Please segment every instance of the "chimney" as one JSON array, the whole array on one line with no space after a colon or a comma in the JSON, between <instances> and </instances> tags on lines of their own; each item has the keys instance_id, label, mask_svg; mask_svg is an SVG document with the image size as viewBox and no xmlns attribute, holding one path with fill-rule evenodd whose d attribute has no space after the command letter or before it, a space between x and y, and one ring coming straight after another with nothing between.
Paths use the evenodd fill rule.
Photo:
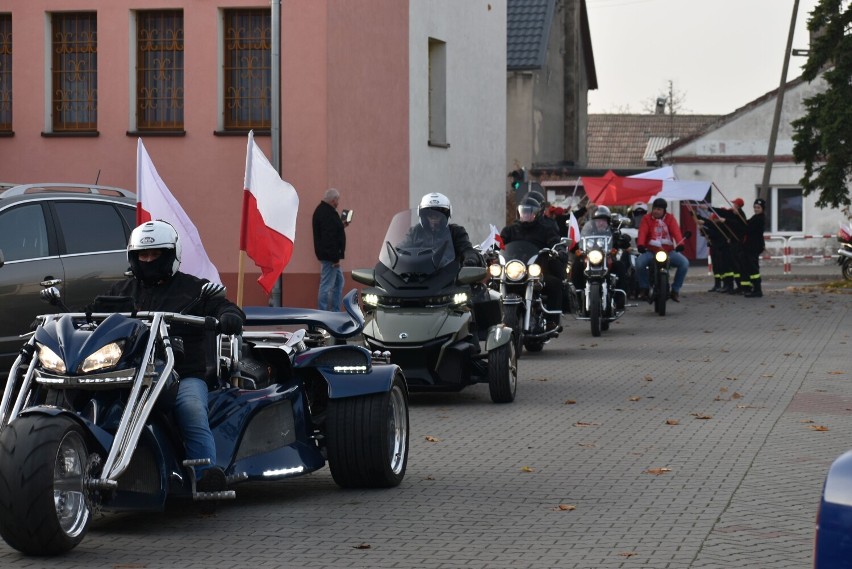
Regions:
<instances>
[{"instance_id":1,"label":"chimney","mask_svg":"<svg viewBox=\"0 0 852 569\"><path fill-rule=\"evenodd\" d=\"M661 115L665 114L665 110L667 98L663 97L658 97L656 100L655 115Z\"/></svg>"}]
</instances>

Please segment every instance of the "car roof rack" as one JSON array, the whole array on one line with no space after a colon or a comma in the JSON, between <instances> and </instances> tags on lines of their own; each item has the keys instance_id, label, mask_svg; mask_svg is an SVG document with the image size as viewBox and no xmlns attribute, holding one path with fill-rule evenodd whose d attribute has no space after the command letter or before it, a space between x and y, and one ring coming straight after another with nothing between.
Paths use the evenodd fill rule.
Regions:
<instances>
[{"instance_id":1,"label":"car roof rack","mask_svg":"<svg viewBox=\"0 0 852 569\"><path fill-rule=\"evenodd\" d=\"M20 195L38 193L56 192L116 196L131 198L135 198L136 194L131 191L117 187L86 184L62 183L35 183L33 184L20 184L4 190L0 189L0 196L5 198Z\"/></svg>"}]
</instances>

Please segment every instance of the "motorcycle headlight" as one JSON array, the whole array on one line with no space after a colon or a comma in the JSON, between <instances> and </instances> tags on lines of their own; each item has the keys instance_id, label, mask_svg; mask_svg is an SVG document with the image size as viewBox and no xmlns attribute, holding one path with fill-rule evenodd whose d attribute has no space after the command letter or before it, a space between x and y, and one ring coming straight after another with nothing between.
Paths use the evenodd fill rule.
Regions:
<instances>
[{"instance_id":1,"label":"motorcycle headlight","mask_svg":"<svg viewBox=\"0 0 852 569\"><path fill-rule=\"evenodd\" d=\"M502 268L500 264L496 263L492 263L488 268L489 275L493 278L499 278L502 273Z\"/></svg>"},{"instance_id":2,"label":"motorcycle headlight","mask_svg":"<svg viewBox=\"0 0 852 569\"><path fill-rule=\"evenodd\" d=\"M374 306L378 305L378 295L370 293L363 295L363 301L365 305Z\"/></svg>"},{"instance_id":3,"label":"motorcycle headlight","mask_svg":"<svg viewBox=\"0 0 852 569\"><path fill-rule=\"evenodd\" d=\"M47 370L59 374L64 374L66 371L66 367L64 361L53 351L49 348L43 345L39 345L38 359L42 367Z\"/></svg>"},{"instance_id":4,"label":"motorcycle headlight","mask_svg":"<svg viewBox=\"0 0 852 569\"><path fill-rule=\"evenodd\" d=\"M541 266L537 264L533 263L535 264L531 264L528 268L528 271L531 277L536 278L540 277L542 272Z\"/></svg>"},{"instance_id":5,"label":"motorcycle headlight","mask_svg":"<svg viewBox=\"0 0 852 569\"><path fill-rule=\"evenodd\" d=\"M464 304L466 304L468 300L468 296L467 293L458 293L453 296L453 303L457 305Z\"/></svg>"},{"instance_id":6,"label":"motorcycle headlight","mask_svg":"<svg viewBox=\"0 0 852 569\"><path fill-rule=\"evenodd\" d=\"M525 264L519 261L513 260L508 263L505 270L507 278L514 281L521 280L525 276L526 272L526 268Z\"/></svg>"},{"instance_id":7,"label":"motorcycle headlight","mask_svg":"<svg viewBox=\"0 0 852 569\"><path fill-rule=\"evenodd\" d=\"M591 251L587 255L589 262L593 265L598 265L602 263L603 259L603 255L602 251L596 249Z\"/></svg>"},{"instance_id":8,"label":"motorcycle headlight","mask_svg":"<svg viewBox=\"0 0 852 569\"><path fill-rule=\"evenodd\" d=\"M84 373L88 373L113 367L118 363L121 357L123 350L122 351L123 342L114 342L104 346L86 358L80 366L79 372Z\"/></svg>"},{"instance_id":9,"label":"motorcycle headlight","mask_svg":"<svg viewBox=\"0 0 852 569\"><path fill-rule=\"evenodd\" d=\"M655 253L655 258L657 262L662 263L666 261L668 257L668 255L663 249Z\"/></svg>"}]
</instances>

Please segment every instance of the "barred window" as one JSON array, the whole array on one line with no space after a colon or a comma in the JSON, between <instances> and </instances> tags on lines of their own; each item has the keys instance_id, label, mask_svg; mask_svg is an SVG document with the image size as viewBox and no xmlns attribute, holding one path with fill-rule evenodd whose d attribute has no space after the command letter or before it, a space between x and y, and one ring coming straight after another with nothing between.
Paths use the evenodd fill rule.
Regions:
<instances>
[{"instance_id":1,"label":"barred window","mask_svg":"<svg viewBox=\"0 0 852 569\"><path fill-rule=\"evenodd\" d=\"M52 13L51 20L52 46L52 127L55 132L95 131L97 127L97 21L96 14L91 12Z\"/></svg>"},{"instance_id":2,"label":"barred window","mask_svg":"<svg viewBox=\"0 0 852 569\"><path fill-rule=\"evenodd\" d=\"M12 128L12 21L11 14L0 14L0 132L11 132Z\"/></svg>"},{"instance_id":3,"label":"barred window","mask_svg":"<svg viewBox=\"0 0 852 569\"><path fill-rule=\"evenodd\" d=\"M182 10L163 10L161 11L139 11L136 15L137 28L136 95L136 125L138 130L171 130L182 131L184 127L184 35L183 14Z\"/></svg>"},{"instance_id":4,"label":"barred window","mask_svg":"<svg viewBox=\"0 0 852 569\"><path fill-rule=\"evenodd\" d=\"M270 129L271 124L271 9L233 9L224 11L224 130Z\"/></svg>"}]
</instances>

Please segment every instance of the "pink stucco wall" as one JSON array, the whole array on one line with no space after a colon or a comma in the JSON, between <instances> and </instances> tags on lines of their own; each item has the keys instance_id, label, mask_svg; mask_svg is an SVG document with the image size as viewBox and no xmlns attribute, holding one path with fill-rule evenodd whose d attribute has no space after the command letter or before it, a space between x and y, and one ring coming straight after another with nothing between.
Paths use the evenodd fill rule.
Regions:
<instances>
[{"instance_id":1,"label":"pink stucco wall","mask_svg":"<svg viewBox=\"0 0 852 569\"><path fill-rule=\"evenodd\" d=\"M236 290L239 221L245 160L246 136L213 136L217 126L218 3L207 0L184 0L177 2L110 0L18 0L0 9L13 13L13 137L0 137L0 182L95 182L122 187L135 190L136 136L129 134L129 14L134 9L180 8L184 9L185 41L185 137L143 137L143 141L161 177L197 226L209 255L233 294ZM311 215L325 189L333 185L342 191L341 207L356 210L356 219L346 232L350 242L343 270L373 265L387 219L385 214L408 206L408 3L394 0L364 0L356 2L282 0L281 68L282 72L281 176L294 185L300 197L295 253L284 278L284 302L292 306L314 306L319 266L313 254ZM44 137L45 43L45 13L70 10L98 12L98 136L93 138ZM246 304L265 303L265 295L255 281L259 273L249 261L245 295ZM271 139L256 136L257 142L271 160ZM225 7L258 6L257 1L229 0Z\"/></svg>"}]
</instances>

